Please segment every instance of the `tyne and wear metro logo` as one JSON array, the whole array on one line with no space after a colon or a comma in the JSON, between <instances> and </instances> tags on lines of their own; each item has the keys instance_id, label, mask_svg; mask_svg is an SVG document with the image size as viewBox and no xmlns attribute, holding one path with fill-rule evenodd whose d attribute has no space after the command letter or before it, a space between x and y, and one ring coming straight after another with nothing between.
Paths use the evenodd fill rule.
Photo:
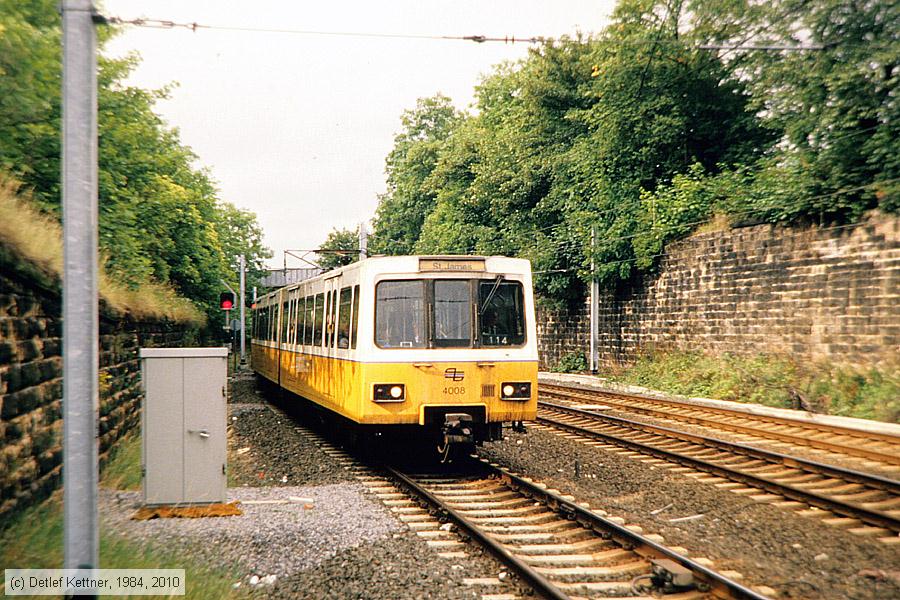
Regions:
<instances>
[{"instance_id":1,"label":"tyne and wear metro logo","mask_svg":"<svg viewBox=\"0 0 900 600\"><path fill-rule=\"evenodd\" d=\"M452 367L445 370L444 375L445 378L450 379L455 382L460 382L464 380L464 371L459 370L454 367Z\"/></svg>"}]
</instances>

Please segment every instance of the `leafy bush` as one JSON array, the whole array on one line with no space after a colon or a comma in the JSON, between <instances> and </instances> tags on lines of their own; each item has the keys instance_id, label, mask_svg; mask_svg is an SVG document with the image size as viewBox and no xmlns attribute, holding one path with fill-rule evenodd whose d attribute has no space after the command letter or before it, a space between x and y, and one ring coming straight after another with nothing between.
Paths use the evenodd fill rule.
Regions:
<instances>
[{"instance_id":1,"label":"leafy bush","mask_svg":"<svg viewBox=\"0 0 900 600\"><path fill-rule=\"evenodd\" d=\"M577 352L571 352L563 357L552 369L553 372L562 373L574 373L587 371L589 367L587 362L583 353Z\"/></svg>"}]
</instances>

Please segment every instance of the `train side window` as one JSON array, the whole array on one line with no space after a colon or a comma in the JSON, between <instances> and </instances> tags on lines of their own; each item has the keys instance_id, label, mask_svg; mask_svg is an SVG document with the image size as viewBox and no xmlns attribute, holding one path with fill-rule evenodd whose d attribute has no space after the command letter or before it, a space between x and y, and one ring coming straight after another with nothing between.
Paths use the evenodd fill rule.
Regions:
<instances>
[{"instance_id":1,"label":"train side window","mask_svg":"<svg viewBox=\"0 0 900 600\"><path fill-rule=\"evenodd\" d=\"M337 334L338 338L338 348L345 349L350 347L351 312L352 298L352 288L346 287L340 291L339 315L338 330Z\"/></svg>"},{"instance_id":2,"label":"train side window","mask_svg":"<svg viewBox=\"0 0 900 600\"><path fill-rule=\"evenodd\" d=\"M357 345L358 324L359 318L359 307L360 301L359 297L360 293L360 288L358 284L353 287L353 295L352 318L350 344L351 349L356 349Z\"/></svg>"},{"instance_id":3,"label":"train side window","mask_svg":"<svg viewBox=\"0 0 900 600\"><path fill-rule=\"evenodd\" d=\"M281 320L281 338L280 343L284 344L287 343L288 326L289 318L289 304L287 300L282 303Z\"/></svg>"},{"instance_id":4,"label":"train side window","mask_svg":"<svg viewBox=\"0 0 900 600\"><path fill-rule=\"evenodd\" d=\"M315 311L314 320L313 339L312 344L316 346L323 346L323 329L325 296L322 292L315 296Z\"/></svg>"},{"instance_id":5,"label":"train side window","mask_svg":"<svg viewBox=\"0 0 900 600\"><path fill-rule=\"evenodd\" d=\"M307 298L298 298L298 311L296 325L296 344L301 346L304 342L304 322L306 311L305 303Z\"/></svg>"},{"instance_id":6,"label":"train side window","mask_svg":"<svg viewBox=\"0 0 900 600\"><path fill-rule=\"evenodd\" d=\"M426 348L425 282L421 280L404 280L399 281L382 281L376 285L375 318L375 341L378 346L384 348Z\"/></svg>"}]
</instances>

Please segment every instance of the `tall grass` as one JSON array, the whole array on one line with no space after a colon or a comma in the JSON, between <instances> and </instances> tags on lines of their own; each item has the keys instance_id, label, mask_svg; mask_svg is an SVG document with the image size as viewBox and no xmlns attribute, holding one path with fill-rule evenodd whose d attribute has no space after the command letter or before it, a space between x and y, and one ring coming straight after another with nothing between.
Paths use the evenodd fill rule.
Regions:
<instances>
[{"instance_id":1,"label":"tall grass","mask_svg":"<svg viewBox=\"0 0 900 600\"><path fill-rule=\"evenodd\" d=\"M237 571L227 566L213 566L199 562L186 555L167 550L161 547L126 538L120 533L101 523L100 550L100 567L110 569L169 568L186 570L186 597L200 600L224 598L239 598L247 596L232 588L232 583L242 577ZM62 552L63 528L61 492L58 492L42 504L23 510L0 534L0 568L61 568L63 560ZM141 481L140 466L141 440L136 435L118 442L110 461L105 466L101 475L101 486L106 489L125 490L139 490ZM0 580L0 594L2 594L2 580Z\"/></svg>"},{"instance_id":2,"label":"tall grass","mask_svg":"<svg viewBox=\"0 0 900 600\"><path fill-rule=\"evenodd\" d=\"M889 365L879 368L857 369L829 364L800 362L786 356L760 354L749 356L726 354L715 356L698 352L671 351L649 354L641 358L632 366L610 370L606 374L612 380L678 394L726 400L757 403L775 407L801 409L827 414L864 418L896 423L900 421L900 365Z\"/></svg>"},{"instance_id":3,"label":"tall grass","mask_svg":"<svg viewBox=\"0 0 900 600\"><path fill-rule=\"evenodd\" d=\"M800 362L786 355L760 354L748 356L731 354L713 355L695 351L647 352L630 366L608 365L600 369L600 375L612 381L646 387L668 393L740 402L755 403L773 407L806 410L818 413L900 423L900 357L893 363L867 369L860 369L825 363ZM583 353L574 352L566 355L550 369L554 372L577 373L586 372L588 367Z\"/></svg>"},{"instance_id":4,"label":"tall grass","mask_svg":"<svg viewBox=\"0 0 900 600\"><path fill-rule=\"evenodd\" d=\"M0 244L5 245L22 260L27 261L51 279L61 280L63 268L62 228L56 220L36 209L27 192L20 191L20 184L8 176L0 172ZM99 293L111 309L123 314L127 314L137 319L164 318L180 322L203 324L204 316L190 301L180 296L168 286L154 282L147 282L136 288L132 288L112 280L101 266L99 277Z\"/></svg>"}]
</instances>

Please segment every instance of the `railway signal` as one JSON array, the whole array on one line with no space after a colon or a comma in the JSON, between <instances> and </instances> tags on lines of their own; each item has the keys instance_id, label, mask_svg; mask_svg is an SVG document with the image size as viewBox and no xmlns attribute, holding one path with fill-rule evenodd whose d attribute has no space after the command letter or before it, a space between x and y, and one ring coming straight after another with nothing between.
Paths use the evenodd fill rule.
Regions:
<instances>
[{"instance_id":1,"label":"railway signal","mask_svg":"<svg viewBox=\"0 0 900 600\"><path fill-rule=\"evenodd\" d=\"M220 295L219 305L221 310L229 311L233 309L235 305L235 301L234 294L230 292L221 292Z\"/></svg>"}]
</instances>

